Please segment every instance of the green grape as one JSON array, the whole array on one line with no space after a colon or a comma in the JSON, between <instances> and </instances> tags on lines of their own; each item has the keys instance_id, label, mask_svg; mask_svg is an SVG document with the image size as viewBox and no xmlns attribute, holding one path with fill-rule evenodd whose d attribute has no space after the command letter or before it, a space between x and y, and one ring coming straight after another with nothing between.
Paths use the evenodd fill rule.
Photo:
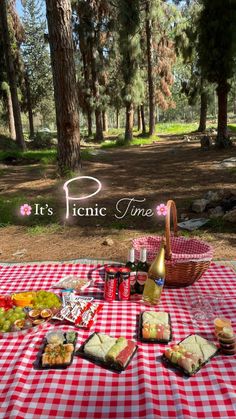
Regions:
<instances>
[{"instance_id":1,"label":"green grape","mask_svg":"<svg viewBox=\"0 0 236 419\"><path fill-rule=\"evenodd\" d=\"M20 313L22 312L22 308L20 307L16 307L15 310L15 312Z\"/></svg>"},{"instance_id":2,"label":"green grape","mask_svg":"<svg viewBox=\"0 0 236 419\"><path fill-rule=\"evenodd\" d=\"M11 325L12 324L8 321L6 321L3 326L2 328L4 332L6 332L10 329Z\"/></svg>"}]
</instances>

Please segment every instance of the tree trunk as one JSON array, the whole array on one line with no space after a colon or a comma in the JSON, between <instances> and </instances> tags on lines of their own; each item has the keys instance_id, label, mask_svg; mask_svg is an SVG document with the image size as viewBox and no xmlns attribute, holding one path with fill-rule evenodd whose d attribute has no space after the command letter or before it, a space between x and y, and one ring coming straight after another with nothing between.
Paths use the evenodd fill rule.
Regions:
<instances>
[{"instance_id":1,"label":"tree trunk","mask_svg":"<svg viewBox=\"0 0 236 419\"><path fill-rule=\"evenodd\" d=\"M116 129L119 129L120 127L120 113L119 109L116 109Z\"/></svg>"},{"instance_id":2,"label":"tree trunk","mask_svg":"<svg viewBox=\"0 0 236 419\"><path fill-rule=\"evenodd\" d=\"M142 127L142 134L146 134L146 125L145 118L144 105L141 105L140 108L141 115Z\"/></svg>"},{"instance_id":3,"label":"tree trunk","mask_svg":"<svg viewBox=\"0 0 236 419\"><path fill-rule=\"evenodd\" d=\"M104 111L102 112L103 126L103 131L106 132L108 131L108 116L106 111Z\"/></svg>"},{"instance_id":4,"label":"tree trunk","mask_svg":"<svg viewBox=\"0 0 236 419\"><path fill-rule=\"evenodd\" d=\"M217 91L218 99L218 131L216 141L216 147L220 148L224 148L228 147L231 143L228 135L227 122L228 99L228 94L230 90L230 87L226 80L225 82L218 83Z\"/></svg>"},{"instance_id":5,"label":"tree trunk","mask_svg":"<svg viewBox=\"0 0 236 419\"><path fill-rule=\"evenodd\" d=\"M2 30L2 38L3 43L6 62L8 80L11 94L12 104L14 116L15 129L16 133L16 141L20 149L26 150L26 147L24 139L22 126L20 105L18 99L17 88L16 75L14 65L14 60L12 55L11 44L8 25L7 16L7 0L3 0L0 9L0 15Z\"/></svg>"},{"instance_id":6,"label":"tree trunk","mask_svg":"<svg viewBox=\"0 0 236 419\"><path fill-rule=\"evenodd\" d=\"M70 0L46 0L47 17L48 23L50 48L53 74L54 91L56 111L56 115L58 138L58 166L60 175L65 175L70 171L77 171L81 166L80 143L79 117L78 110L78 101L76 81L76 74L74 56L74 50L72 32L72 23L71 19L72 15Z\"/></svg>"},{"instance_id":7,"label":"tree trunk","mask_svg":"<svg viewBox=\"0 0 236 419\"><path fill-rule=\"evenodd\" d=\"M16 133L15 129L14 116L12 102L11 96L10 89L7 89L6 92L7 98L7 102L8 118L9 128L10 136L12 140L16 140Z\"/></svg>"},{"instance_id":8,"label":"tree trunk","mask_svg":"<svg viewBox=\"0 0 236 419\"><path fill-rule=\"evenodd\" d=\"M92 113L89 109L87 112L87 116L88 130L88 137L91 137L92 135Z\"/></svg>"},{"instance_id":9,"label":"tree trunk","mask_svg":"<svg viewBox=\"0 0 236 419\"><path fill-rule=\"evenodd\" d=\"M142 124L141 113L140 106L138 106L137 111L137 119L138 131L142 130Z\"/></svg>"},{"instance_id":10,"label":"tree trunk","mask_svg":"<svg viewBox=\"0 0 236 419\"><path fill-rule=\"evenodd\" d=\"M153 35L152 20L150 16L150 6L148 0L146 3L146 25L145 23L146 30L147 52L148 75L148 80L149 102L149 134L150 136L154 135L155 131L155 87L153 69L153 54L154 50L153 45Z\"/></svg>"},{"instance_id":11,"label":"tree trunk","mask_svg":"<svg viewBox=\"0 0 236 419\"><path fill-rule=\"evenodd\" d=\"M132 141L133 137L133 130L134 118L134 114L133 103L129 102L126 106L126 120L125 137L125 141L128 142Z\"/></svg>"},{"instance_id":12,"label":"tree trunk","mask_svg":"<svg viewBox=\"0 0 236 419\"><path fill-rule=\"evenodd\" d=\"M27 106L28 116L29 122L29 126L30 138L33 139L34 137L34 128L33 115L31 97L31 93L30 88L29 79L27 71L25 73L25 86L26 90Z\"/></svg>"},{"instance_id":13,"label":"tree trunk","mask_svg":"<svg viewBox=\"0 0 236 419\"><path fill-rule=\"evenodd\" d=\"M98 141L104 141L103 130L102 117L102 113L101 109L99 105L100 97L99 83L98 76L98 72L96 66L96 59L97 51L93 44L93 40L91 38L90 41L90 53L91 71L92 75L93 95L96 106L95 110L96 128L95 140Z\"/></svg>"},{"instance_id":14,"label":"tree trunk","mask_svg":"<svg viewBox=\"0 0 236 419\"><path fill-rule=\"evenodd\" d=\"M233 112L235 116L236 114L236 93L234 93L233 104Z\"/></svg>"},{"instance_id":15,"label":"tree trunk","mask_svg":"<svg viewBox=\"0 0 236 419\"><path fill-rule=\"evenodd\" d=\"M96 129L95 140L100 142L104 140L103 131L102 115L102 111L99 109L95 109L95 115Z\"/></svg>"},{"instance_id":16,"label":"tree trunk","mask_svg":"<svg viewBox=\"0 0 236 419\"><path fill-rule=\"evenodd\" d=\"M203 91L201 94L201 98L200 113L200 119L199 126L197 132L205 132L206 128L207 118L208 100L208 98L207 93Z\"/></svg>"}]
</instances>

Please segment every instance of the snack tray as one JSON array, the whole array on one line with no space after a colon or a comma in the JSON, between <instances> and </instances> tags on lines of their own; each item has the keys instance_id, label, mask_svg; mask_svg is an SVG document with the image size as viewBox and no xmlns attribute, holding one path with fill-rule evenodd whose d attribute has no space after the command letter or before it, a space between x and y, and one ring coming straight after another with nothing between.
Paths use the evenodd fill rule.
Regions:
<instances>
[{"instance_id":1,"label":"snack tray","mask_svg":"<svg viewBox=\"0 0 236 419\"><path fill-rule=\"evenodd\" d=\"M80 289L76 292L80 292L83 291L87 288L92 284L92 281L85 278L82 278L76 275L70 274L71 275L66 275L63 277L57 282L52 285L52 288L69 289L73 289L76 291L76 286L72 283L78 281L86 281L86 283L80 287ZM68 285L64 285L64 282L68 281Z\"/></svg>"},{"instance_id":2,"label":"snack tray","mask_svg":"<svg viewBox=\"0 0 236 419\"><path fill-rule=\"evenodd\" d=\"M172 331L171 318L169 312L168 315L168 322L170 326L170 336L169 340L160 340L152 338L153 339L147 339L143 338L142 333L142 320L144 312L148 312L146 310L142 312L141 312L139 316L138 325L138 340L145 343L161 343L165 344L169 343L172 339Z\"/></svg>"},{"instance_id":3,"label":"snack tray","mask_svg":"<svg viewBox=\"0 0 236 419\"><path fill-rule=\"evenodd\" d=\"M166 358L164 354L162 355L162 359L164 363L168 366L177 370L178 370L184 374L189 377L193 376L198 372L219 352L219 349L217 348L214 354L213 354L204 362L195 370L191 373L190 373L184 369L180 366L171 362L170 360ZM189 337L197 334L190 334L181 341L178 344L178 345L182 343Z\"/></svg>"},{"instance_id":4,"label":"snack tray","mask_svg":"<svg viewBox=\"0 0 236 419\"><path fill-rule=\"evenodd\" d=\"M61 364L48 366L42 366L42 356L47 345L48 344L47 341L46 337L43 338L42 344L37 355L36 359L33 364L34 368L34 369L39 370L58 369L65 369L72 364L75 352L75 349L77 341L78 334L79 333L75 332L76 337L74 343L73 341L74 350L71 357L71 361L68 363ZM64 344L68 343L66 339L66 332L64 333L65 341L64 339Z\"/></svg>"},{"instance_id":5,"label":"snack tray","mask_svg":"<svg viewBox=\"0 0 236 419\"><path fill-rule=\"evenodd\" d=\"M125 367L122 367L118 364L113 362L113 363L105 361L103 361L100 359L89 355L84 352L84 347L88 342L95 334L97 332L95 332L91 335L90 335L80 347L80 348L76 350L75 355L92 362L96 365L103 367L113 372L120 373L126 370L133 358L137 351L138 347L137 345Z\"/></svg>"}]
</instances>

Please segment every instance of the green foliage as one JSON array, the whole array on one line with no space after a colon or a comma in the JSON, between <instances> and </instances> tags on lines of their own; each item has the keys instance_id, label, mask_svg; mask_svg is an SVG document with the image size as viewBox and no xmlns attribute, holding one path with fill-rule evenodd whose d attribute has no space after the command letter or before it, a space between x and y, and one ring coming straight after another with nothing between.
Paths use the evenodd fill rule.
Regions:
<instances>
[{"instance_id":1,"label":"green foliage","mask_svg":"<svg viewBox=\"0 0 236 419\"><path fill-rule=\"evenodd\" d=\"M121 89L122 96L125 103L141 103L144 95L144 88L140 66L141 54L140 35L139 31L140 27L140 0L134 0L131 2L128 0L118 0L118 20L119 24L118 28L119 34L119 43L121 58L121 70L123 81L123 85Z\"/></svg>"},{"instance_id":2,"label":"green foliage","mask_svg":"<svg viewBox=\"0 0 236 419\"><path fill-rule=\"evenodd\" d=\"M52 147L52 143L51 142L52 138L55 138L57 134L55 133L57 132L42 132L38 131L35 135L33 140L30 144L30 148L33 149L48 149Z\"/></svg>"},{"instance_id":3,"label":"green foliage","mask_svg":"<svg viewBox=\"0 0 236 419\"><path fill-rule=\"evenodd\" d=\"M201 66L204 77L213 83L224 82L232 77L234 72L236 61L236 27L235 23L236 19L236 5L235 1L229 0L221 1L223 0L202 0L203 8L200 15L199 26L199 41L198 45L200 66Z\"/></svg>"},{"instance_id":4,"label":"green foliage","mask_svg":"<svg viewBox=\"0 0 236 419\"><path fill-rule=\"evenodd\" d=\"M15 141L8 137L8 136L0 134L0 150L13 150L17 151L18 149L18 147Z\"/></svg>"},{"instance_id":5,"label":"green foliage","mask_svg":"<svg viewBox=\"0 0 236 419\"><path fill-rule=\"evenodd\" d=\"M23 20L25 36L23 45L22 46L22 52L25 66L29 80L31 100L33 113L38 112L43 116L47 118L48 112L52 113L53 105L53 94L52 77L49 50L47 44L45 43L46 23L46 17L42 14L43 6L43 0L24 0L24 13Z\"/></svg>"},{"instance_id":6,"label":"green foliage","mask_svg":"<svg viewBox=\"0 0 236 419\"><path fill-rule=\"evenodd\" d=\"M19 195L12 198L10 197L8 198L0 197L0 221L1 219L0 227L4 227L8 225L25 225L31 227L41 225L47 225L51 223L52 217L46 214L43 217L32 215L28 217L22 217L20 214L20 206L27 203L33 207L34 203L38 203L45 206L45 202L51 207L56 207L56 203L54 199L50 197L45 197L42 199L29 198L29 197L23 195ZM54 223L59 222L58 214L55 211L53 218Z\"/></svg>"}]
</instances>

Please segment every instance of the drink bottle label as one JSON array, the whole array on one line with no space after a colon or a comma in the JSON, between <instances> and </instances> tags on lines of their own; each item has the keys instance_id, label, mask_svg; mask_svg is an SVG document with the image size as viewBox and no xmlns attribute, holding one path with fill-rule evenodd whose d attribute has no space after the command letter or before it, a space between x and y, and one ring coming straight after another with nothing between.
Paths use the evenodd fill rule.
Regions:
<instances>
[{"instance_id":1,"label":"drink bottle label","mask_svg":"<svg viewBox=\"0 0 236 419\"><path fill-rule=\"evenodd\" d=\"M162 287L164 284L164 279L162 278L158 278L154 279L155 284L160 287Z\"/></svg>"},{"instance_id":2,"label":"drink bottle label","mask_svg":"<svg viewBox=\"0 0 236 419\"><path fill-rule=\"evenodd\" d=\"M147 272L141 271L140 270L137 274L137 280L138 284L143 285L144 285L144 284L146 281L148 276Z\"/></svg>"},{"instance_id":3,"label":"drink bottle label","mask_svg":"<svg viewBox=\"0 0 236 419\"><path fill-rule=\"evenodd\" d=\"M136 281L136 277L137 273L135 272L130 272L130 285L133 286L135 285Z\"/></svg>"}]
</instances>

